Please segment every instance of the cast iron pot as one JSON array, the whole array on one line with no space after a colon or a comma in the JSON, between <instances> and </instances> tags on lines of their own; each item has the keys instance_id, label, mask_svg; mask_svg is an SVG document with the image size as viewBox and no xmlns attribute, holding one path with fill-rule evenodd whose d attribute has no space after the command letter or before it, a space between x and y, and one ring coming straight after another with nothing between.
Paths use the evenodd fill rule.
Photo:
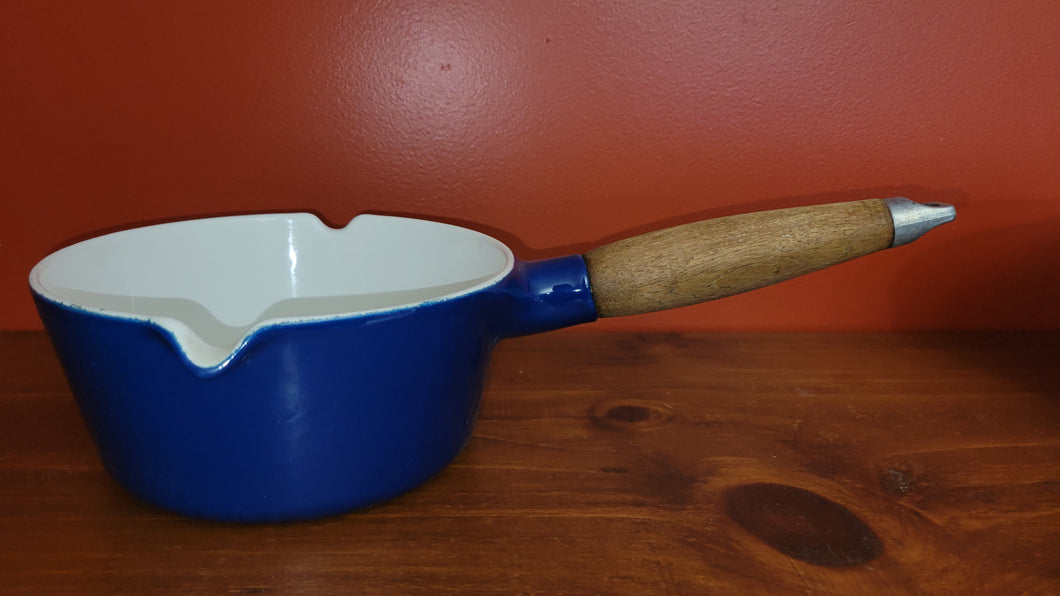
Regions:
<instances>
[{"instance_id":1,"label":"cast iron pot","mask_svg":"<svg viewBox=\"0 0 1060 596\"><path fill-rule=\"evenodd\" d=\"M416 219L361 215L341 229L330 229L310 214L270 214L200 219L127 230L84 241L55 252L36 265L30 274L30 289L105 467L123 486L146 501L191 516L234 521L271 521L321 517L371 505L413 488L446 466L468 442L476 422L490 353L499 340L615 316L663 309L729 296L915 239L923 232L954 217L953 207L894 198L788 209L709 220L650 233L573 256L522 262L502 243L472 230Z\"/></svg>"}]
</instances>

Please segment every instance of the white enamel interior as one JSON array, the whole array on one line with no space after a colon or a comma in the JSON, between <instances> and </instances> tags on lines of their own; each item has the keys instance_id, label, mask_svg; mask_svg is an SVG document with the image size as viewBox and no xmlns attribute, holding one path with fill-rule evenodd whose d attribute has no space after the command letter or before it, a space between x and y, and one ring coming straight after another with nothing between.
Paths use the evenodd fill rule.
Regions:
<instances>
[{"instance_id":1,"label":"white enamel interior","mask_svg":"<svg viewBox=\"0 0 1060 596\"><path fill-rule=\"evenodd\" d=\"M91 239L63 249L43 259L31 272L30 283L35 292L53 301L114 316L152 321L171 332L191 362L205 368L224 363L252 330L272 323L312 320L402 308L463 295L498 282L512 269L515 260L509 248L494 239L464 228L417 219L370 215L357 216L344 229L331 229L310 213L239 216L193 220L133 229Z\"/></svg>"}]
</instances>

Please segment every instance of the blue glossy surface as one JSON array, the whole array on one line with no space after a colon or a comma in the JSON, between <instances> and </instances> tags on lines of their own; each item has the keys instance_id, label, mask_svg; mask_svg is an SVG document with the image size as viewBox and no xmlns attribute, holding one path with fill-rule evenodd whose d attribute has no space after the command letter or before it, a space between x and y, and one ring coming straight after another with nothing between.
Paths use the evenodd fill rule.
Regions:
<instances>
[{"instance_id":1,"label":"blue glossy surface","mask_svg":"<svg viewBox=\"0 0 1060 596\"><path fill-rule=\"evenodd\" d=\"M388 312L318 321L281 324L257 330L222 370L204 371L184 360L170 334L152 323L107 316L54 302L35 294L38 310L55 347L105 467L125 487L147 501L188 515L231 521L275 521L325 516L374 504L415 487L445 467L465 446L474 428L492 347L501 339L595 320L595 313L581 256L520 263L500 283L461 297Z\"/></svg>"}]
</instances>

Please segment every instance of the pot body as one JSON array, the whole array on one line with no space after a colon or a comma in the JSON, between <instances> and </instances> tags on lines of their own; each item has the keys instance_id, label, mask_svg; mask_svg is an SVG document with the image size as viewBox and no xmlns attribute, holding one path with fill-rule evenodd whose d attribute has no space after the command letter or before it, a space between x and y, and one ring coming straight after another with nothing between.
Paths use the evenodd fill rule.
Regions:
<instances>
[{"instance_id":1,"label":"pot body","mask_svg":"<svg viewBox=\"0 0 1060 596\"><path fill-rule=\"evenodd\" d=\"M186 515L229 521L275 521L320 517L372 505L416 487L446 466L468 442L475 424L492 349L499 339L593 320L595 316L581 256L526 263L519 261L499 282L469 294L388 311L262 326L249 335L234 356L220 367L208 370L189 365L173 335L149 320L133 320L62 303L34 292L35 301L105 467L125 488L146 501Z\"/></svg>"}]
</instances>

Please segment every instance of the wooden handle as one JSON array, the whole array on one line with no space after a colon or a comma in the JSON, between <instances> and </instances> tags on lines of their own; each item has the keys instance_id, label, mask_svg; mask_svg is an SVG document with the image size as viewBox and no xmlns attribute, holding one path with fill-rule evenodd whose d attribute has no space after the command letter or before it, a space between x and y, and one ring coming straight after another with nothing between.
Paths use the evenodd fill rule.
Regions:
<instances>
[{"instance_id":1,"label":"wooden handle","mask_svg":"<svg viewBox=\"0 0 1060 596\"><path fill-rule=\"evenodd\" d=\"M605 317L643 313L689 305L725 297L759 288L891 247L894 231L890 210L882 199L866 200L750 213L696 222L648 233L594 249L585 254L591 289L598 316Z\"/></svg>"}]
</instances>

